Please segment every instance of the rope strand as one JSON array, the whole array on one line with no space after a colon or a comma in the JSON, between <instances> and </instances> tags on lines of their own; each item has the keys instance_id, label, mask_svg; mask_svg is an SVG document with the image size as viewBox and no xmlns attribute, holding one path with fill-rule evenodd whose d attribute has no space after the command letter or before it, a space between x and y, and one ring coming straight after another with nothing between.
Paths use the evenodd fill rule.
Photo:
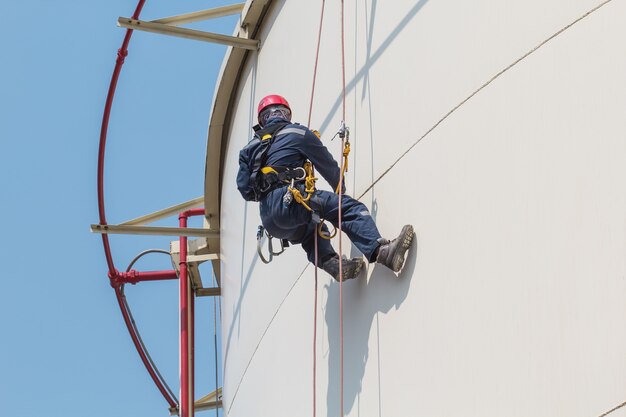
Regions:
<instances>
[{"instance_id":1,"label":"rope strand","mask_svg":"<svg viewBox=\"0 0 626 417\"><path fill-rule=\"evenodd\" d=\"M319 54L321 42L321 38L323 23L325 3L325 0L322 0L322 4L320 20L317 43L313 76L311 95L309 110L307 126L310 128L312 112L314 97L316 82L317 71L319 58Z\"/></svg>"},{"instance_id":2,"label":"rope strand","mask_svg":"<svg viewBox=\"0 0 626 417\"><path fill-rule=\"evenodd\" d=\"M344 361L343 332L343 251L341 235L342 229L342 201L344 177L347 166L346 144L349 153L349 146L347 143L345 135L342 136L342 154L340 158L341 166L339 181L336 191L339 197L338 202L339 257L339 303L340 337L340 384L341 388L340 397L341 416L344 417ZM315 253L314 312L313 347L313 417L316 417L316 352L318 285L318 240L319 238L316 227L314 246ZM342 87L342 131L345 132L346 102L345 57L344 14L344 1L341 1L341 45ZM322 0L322 4L315 60L307 126L310 128L318 65L324 14L325 0Z\"/></svg>"},{"instance_id":3,"label":"rope strand","mask_svg":"<svg viewBox=\"0 0 626 417\"><path fill-rule=\"evenodd\" d=\"M313 417L316 417L316 349L317 327L317 313L318 291L318 240L319 238L316 230L315 235L315 263L314 296L314 319L313 342Z\"/></svg>"},{"instance_id":4,"label":"rope strand","mask_svg":"<svg viewBox=\"0 0 626 417\"><path fill-rule=\"evenodd\" d=\"M315 231L314 252L315 256L314 269L314 297L313 342L313 371L312 385L313 383L312 413L313 417L316 417L316 370L317 366L316 355L317 325L317 313L318 291L318 238L317 227ZM307 126L310 128L314 98L317 73L319 58L319 54L321 42L325 4L325 0L322 0L322 4L320 18L314 68L310 102ZM314 175L314 169L312 166L312 175Z\"/></svg>"},{"instance_id":5,"label":"rope strand","mask_svg":"<svg viewBox=\"0 0 626 417\"><path fill-rule=\"evenodd\" d=\"M340 345L340 416L344 417L344 358L343 327L343 271L342 264L343 260L342 239L342 198L343 190L345 158L343 158L343 150L345 147L345 134L342 140L342 155L340 158L342 166L339 179L338 208L339 247L339 273L340 277L339 294ZM345 127L346 109L346 93L345 70L345 47L344 24L344 0L341 0L341 55L342 77L342 127Z\"/></svg>"}]
</instances>

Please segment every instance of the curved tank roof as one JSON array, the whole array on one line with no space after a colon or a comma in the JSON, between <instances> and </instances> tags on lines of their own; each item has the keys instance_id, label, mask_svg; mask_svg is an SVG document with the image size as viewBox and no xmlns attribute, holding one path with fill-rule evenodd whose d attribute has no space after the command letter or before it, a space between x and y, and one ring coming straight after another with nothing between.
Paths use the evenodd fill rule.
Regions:
<instances>
[{"instance_id":1,"label":"curved tank roof","mask_svg":"<svg viewBox=\"0 0 626 417\"><path fill-rule=\"evenodd\" d=\"M384 236L393 237L406 222L414 225L417 236L404 270L398 275L373 263L359 279L344 283L344 412L349 416L448 415L598 416L626 400L626 326L626 216L626 126L623 111L626 107L626 57L623 53L625 2L616 0L530 0L523 2L398 0L393 2L345 2L347 125L351 128L352 150L347 178L348 192L367 204ZM243 202L235 186L239 150L250 140L257 102L266 94L277 93L288 97L296 121L307 122L321 1L248 1L239 35L261 39L259 52L229 51L225 60L209 131L205 201L212 228L220 230L224 374L223 408L228 416L272 415L291 416L313 413L313 309L317 309L317 414L340 415L338 283L320 271L318 304L314 306L314 271L299 246L291 247L267 266L258 261L255 236L260 223L257 204ZM330 140L341 122L340 2L326 2L312 124L334 155L340 155L339 142ZM344 237L347 255L359 255Z\"/></svg>"}]
</instances>

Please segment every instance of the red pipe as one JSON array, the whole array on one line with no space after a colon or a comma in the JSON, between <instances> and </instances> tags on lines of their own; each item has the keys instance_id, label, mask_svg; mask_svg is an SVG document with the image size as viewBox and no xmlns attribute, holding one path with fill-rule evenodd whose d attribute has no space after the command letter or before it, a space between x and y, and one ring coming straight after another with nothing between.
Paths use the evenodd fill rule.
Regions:
<instances>
[{"instance_id":1,"label":"red pipe","mask_svg":"<svg viewBox=\"0 0 626 417\"><path fill-rule=\"evenodd\" d=\"M111 109L119 77L124 60L128 53L127 49L132 35L133 30L127 29L121 48L118 49L116 63L111 79L104 110L101 128L98 158L98 172L97 177L98 203L100 224L107 225L104 204L104 160L108 127ZM103 245L109 270L109 274L115 274L116 272L111 252L108 236L107 234L102 234ZM139 0L132 18L137 20L146 0Z\"/></svg>"},{"instance_id":2,"label":"red pipe","mask_svg":"<svg viewBox=\"0 0 626 417\"><path fill-rule=\"evenodd\" d=\"M179 220L181 215L187 218L190 217L197 216L201 216L205 214L205 209L203 208L193 208L186 211L181 212L179 215Z\"/></svg>"},{"instance_id":3,"label":"red pipe","mask_svg":"<svg viewBox=\"0 0 626 417\"><path fill-rule=\"evenodd\" d=\"M186 258L187 256L187 237L181 235L180 240L180 271L179 288L180 310L180 392L180 417L190 417L189 392L189 359L188 355L189 351L188 300L188 279ZM181 228L187 227L187 217L181 213L179 220L179 224Z\"/></svg>"},{"instance_id":4,"label":"red pipe","mask_svg":"<svg viewBox=\"0 0 626 417\"><path fill-rule=\"evenodd\" d=\"M189 318L190 330L190 348L189 359L190 367L189 371L190 379L190 415L193 416L195 415L195 348L195 298L192 291L189 301L190 314Z\"/></svg>"},{"instance_id":5,"label":"red pipe","mask_svg":"<svg viewBox=\"0 0 626 417\"><path fill-rule=\"evenodd\" d=\"M131 271L118 273L115 276L111 277L111 285L115 288L120 285L125 284L135 284L139 282L148 281L178 279L177 271L173 270L155 271L143 271L129 270Z\"/></svg>"},{"instance_id":6,"label":"red pipe","mask_svg":"<svg viewBox=\"0 0 626 417\"><path fill-rule=\"evenodd\" d=\"M139 353L144 364L148 372L154 381L157 387L168 403L171 408L176 408L177 406L176 402L171 397L159 379L154 370L150 365L140 343L137 335L133 330L129 315L124 305L120 286L119 288L115 288L116 297L126 325L128 329L135 347Z\"/></svg>"},{"instance_id":7,"label":"red pipe","mask_svg":"<svg viewBox=\"0 0 626 417\"><path fill-rule=\"evenodd\" d=\"M187 265L187 237L180 235L180 262L179 266L180 272L179 288L180 310L180 417L194 417L194 300L193 291L189 284ZM185 211L179 214L179 225L182 229L187 227L187 217L204 215L205 211L202 207Z\"/></svg>"},{"instance_id":8,"label":"red pipe","mask_svg":"<svg viewBox=\"0 0 626 417\"><path fill-rule=\"evenodd\" d=\"M98 157L97 180L98 205L100 224L107 225L104 203L104 166L106 143L109 120L113 101L119 77L124 60L128 53L127 49L132 35L133 30L127 29L123 42L117 53L116 64L111 79L106 100L101 127ZM128 311L124 308L121 291L121 285L116 285L115 291L118 302L123 318L132 340L143 363L157 387L171 408L177 408L176 401L171 397L158 377L150 364L146 354L139 342L137 334L134 332ZM113 281L120 278L121 274L116 270L113 260L109 240L107 234L102 234L102 240L110 279ZM146 0L139 0L133 15L133 19L138 19Z\"/></svg>"}]
</instances>

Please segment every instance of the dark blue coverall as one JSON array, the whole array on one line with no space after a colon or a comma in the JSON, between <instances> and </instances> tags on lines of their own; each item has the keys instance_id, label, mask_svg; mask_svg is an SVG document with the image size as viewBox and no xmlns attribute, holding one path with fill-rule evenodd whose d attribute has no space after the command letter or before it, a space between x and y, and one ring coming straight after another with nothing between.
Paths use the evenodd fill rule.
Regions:
<instances>
[{"instance_id":1,"label":"dark blue coverall","mask_svg":"<svg viewBox=\"0 0 626 417\"><path fill-rule=\"evenodd\" d=\"M274 166L294 168L303 166L307 159L313 164L316 170L336 190L340 177L340 168L328 150L317 136L307 128L298 124L289 124L276 133L272 144L268 152L266 166ZM284 184L266 193L260 200L260 214L263 225L271 236L281 239L286 239L295 244L301 244L310 262L315 263L314 239L317 235L317 226L312 219L312 213L302 205L294 201L287 205L282 200L287 191L288 184ZM370 262L374 261L381 236L366 206L348 195L342 194L342 229L359 250L363 253ZM307 204L324 219L338 228L338 195L332 192L317 189ZM336 254L329 240L320 238L318 242L318 265ZM249 179L248 170L240 165L237 181L239 188L245 187ZM283 120L272 119L266 126ZM300 191L304 192L304 186L300 184ZM323 230L328 231L325 225Z\"/></svg>"}]
</instances>

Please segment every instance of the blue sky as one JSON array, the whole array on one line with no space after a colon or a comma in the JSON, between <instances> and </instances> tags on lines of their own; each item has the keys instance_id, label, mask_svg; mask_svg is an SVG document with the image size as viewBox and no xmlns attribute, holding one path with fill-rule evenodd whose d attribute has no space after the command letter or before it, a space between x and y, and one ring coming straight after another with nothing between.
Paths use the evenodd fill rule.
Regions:
<instances>
[{"instance_id":1,"label":"blue sky","mask_svg":"<svg viewBox=\"0 0 626 417\"><path fill-rule=\"evenodd\" d=\"M106 265L100 237L89 232L89 224L98 222L96 178L98 140L105 99L116 56L126 30L116 27L117 17L132 15L136 1L33 0L26 2L0 2L3 63L0 67L0 189L2 193L0 254L3 267L0 296L0 414L27 417L52 416L167 416L167 406L143 367L127 333L106 274ZM105 167L105 192L107 219L112 225L202 195L207 129L215 84L226 47L154 34L135 32L119 82L111 117ZM141 284L127 288L127 296L145 340L166 379L178 394L177 281ZM197 397L214 390L213 337L213 299L204 298L197 300ZM170 238L126 236L112 236L111 243L117 268L122 270L139 251L150 248L168 248ZM197 1L147 0L141 18L147 20L234 3L227 1ZM191 26L220 33L231 34L237 18L230 17ZM146 256L135 267L140 270L171 269L167 255ZM204 280L210 280L210 270L204 269ZM177 218L161 224L175 226Z\"/></svg>"}]
</instances>

